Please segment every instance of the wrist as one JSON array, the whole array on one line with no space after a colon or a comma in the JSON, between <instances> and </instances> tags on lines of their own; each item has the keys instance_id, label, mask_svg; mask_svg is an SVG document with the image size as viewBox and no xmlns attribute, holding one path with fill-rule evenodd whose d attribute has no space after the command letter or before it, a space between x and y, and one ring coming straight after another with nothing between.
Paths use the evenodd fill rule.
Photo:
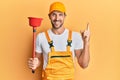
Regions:
<instances>
[{"instance_id":1,"label":"wrist","mask_svg":"<svg viewBox=\"0 0 120 80\"><path fill-rule=\"evenodd\" d=\"M37 68L38 67L40 66L40 61L38 60Z\"/></svg>"},{"instance_id":2,"label":"wrist","mask_svg":"<svg viewBox=\"0 0 120 80\"><path fill-rule=\"evenodd\" d=\"M90 46L88 45L90 45L90 42L88 41L84 41L84 45Z\"/></svg>"}]
</instances>

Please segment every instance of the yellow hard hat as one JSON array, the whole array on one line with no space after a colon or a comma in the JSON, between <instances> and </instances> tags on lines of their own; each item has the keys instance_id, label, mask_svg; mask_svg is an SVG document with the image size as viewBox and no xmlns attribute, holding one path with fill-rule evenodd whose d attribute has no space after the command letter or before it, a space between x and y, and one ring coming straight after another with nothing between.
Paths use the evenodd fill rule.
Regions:
<instances>
[{"instance_id":1,"label":"yellow hard hat","mask_svg":"<svg viewBox=\"0 0 120 80\"><path fill-rule=\"evenodd\" d=\"M54 11L57 10L55 11L59 11L65 13L66 11L64 4L60 2L55 2L50 5L49 14Z\"/></svg>"}]
</instances>

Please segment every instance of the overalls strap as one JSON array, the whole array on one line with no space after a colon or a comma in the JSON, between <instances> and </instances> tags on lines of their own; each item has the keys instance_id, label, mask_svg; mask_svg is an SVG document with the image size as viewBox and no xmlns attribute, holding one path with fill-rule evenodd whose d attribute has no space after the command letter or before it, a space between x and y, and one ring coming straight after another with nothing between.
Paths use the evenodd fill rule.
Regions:
<instances>
[{"instance_id":1,"label":"overalls strap","mask_svg":"<svg viewBox=\"0 0 120 80\"><path fill-rule=\"evenodd\" d=\"M45 37L46 35L47 40L52 52L55 51L54 48L53 42L50 38L48 33L46 29L45 33Z\"/></svg>"},{"instance_id":2,"label":"overalls strap","mask_svg":"<svg viewBox=\"0 0 120 80\"><path fill-rule=\"evenodd\" d=\"M69 31L67 43L67 51L70 51L70 49L72 41L72 31L70 29Z\"/></svg>"}]
</instances>

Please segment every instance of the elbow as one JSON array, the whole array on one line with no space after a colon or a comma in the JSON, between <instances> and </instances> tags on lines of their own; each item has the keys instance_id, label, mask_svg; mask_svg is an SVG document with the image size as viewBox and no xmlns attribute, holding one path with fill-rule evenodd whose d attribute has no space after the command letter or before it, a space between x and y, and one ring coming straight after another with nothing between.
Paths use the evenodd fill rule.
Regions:
<instances>
[{"instance_id":1,"label":"elbow","mask_svg":"<svg viewBox=\"0 0 120 80\"><path fill-rule=\"evenodd\" d=\"M88 67L88 63L85 63L81 62L83 63L79 62L79 64L82 69L86 69Z\"/></svg>"},{"instance_id":2,"label":"elbow","mask_svg":"<svg viewBox=\"0 0 120 80\"><path fill-rule=\"evenodd\" d=\"M82 69L86 69L88 66L89 65L80 65Z\"/></svg>"}]
</instances>

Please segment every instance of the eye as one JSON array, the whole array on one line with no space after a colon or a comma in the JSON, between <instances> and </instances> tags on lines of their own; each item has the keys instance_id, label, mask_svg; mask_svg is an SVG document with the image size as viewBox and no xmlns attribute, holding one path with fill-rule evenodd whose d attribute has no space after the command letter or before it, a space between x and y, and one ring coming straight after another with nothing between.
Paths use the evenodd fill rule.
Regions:
<instances>
[{"instance_id":1,"label":"eye","mask_svg":"<svg viewBox=\"0 0 120 80\"><path fill-rule=\"evenodd\" d=\"M59 13L59 16L63 16L62 12L60 15Z\"/></svg>"},{"instance_id":2,"label":"eye","mask_svg":"<svg viewBox=\"0 0 120 80\"><path fill-rule=\"evenodd\" d=\"M56 16L56 14L54 13L52 13L52 16Z\"/></svg>"}]
</instances>

